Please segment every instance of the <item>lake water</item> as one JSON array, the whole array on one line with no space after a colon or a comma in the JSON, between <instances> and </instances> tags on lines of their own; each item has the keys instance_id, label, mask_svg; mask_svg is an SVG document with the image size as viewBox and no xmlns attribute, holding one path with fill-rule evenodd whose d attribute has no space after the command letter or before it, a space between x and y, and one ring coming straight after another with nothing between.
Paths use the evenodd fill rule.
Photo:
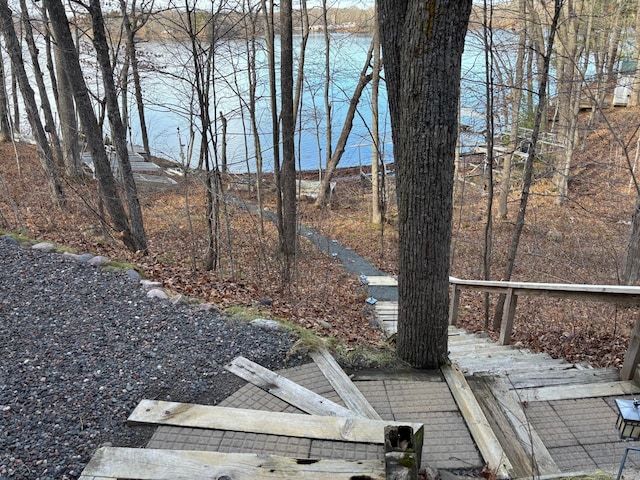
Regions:
<instances>
[{"instance_id":1,"label":"lake water","mask_svg":"<svg viewBox=\"0 0 640 480\"><path fill-rule=\"evenodd\" d=\"M155 65L157 71L145 73L143 80L144 95L147 106L146 115L152 154L180 161L182 152L186 157L190 149L190 121L194 95L192 85L194 77L189 66L189 53L183 45L141 44L146 61ZM215 108L211 108L211 115L222 112L227 119L227 155L229 169L233 171L255 171L255 155L246 102L248 102L245 46L243 42L226 42L216 46ZM299 167L304 170L313 170L324 166L325 152L324 73L325 50L324 35L310 35L307 48L302 104L296 140L296 157ZM349 103L365 61L372 35L332 34L330 60L332 75L330 94L332 109L333 146L340 134ZM463 92L461 104L461 119L463 123L474 126L482 121L484 108L473 87L482 76L484 60L476 40L468 36L463 63ZM346 150L339 166L369 165L371 157L371 89L369 85L362 96ZM271 139L271 117L268 93L268 73L264 52L258 56L258 83L256 108L263 152L265 172L273 169L273 147ZM380 113L380 132L384 158L388 162L392 161L391 133L384 82L381 82L379 109ZM131 137L133 143L141 144L134 104L130 105ZM209 148L219 156L222 138L218 135L215 146ZM191 166L196 165L198 148L194 146L190 162ZM299 45L300 38L294 36L294 45ZM219 123L215 131L222 132Z\"/></svg>"}]
</instances>

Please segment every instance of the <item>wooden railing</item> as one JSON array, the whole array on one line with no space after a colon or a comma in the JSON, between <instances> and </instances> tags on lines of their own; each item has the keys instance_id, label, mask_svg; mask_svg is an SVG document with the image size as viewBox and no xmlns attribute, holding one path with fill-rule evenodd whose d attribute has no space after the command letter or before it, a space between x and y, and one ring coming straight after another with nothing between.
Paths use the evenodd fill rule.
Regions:
<instances>
[{"instance_id":1,"label":"wooden railing","mask_svg":"<svg viewBox=\"0 0 640 480\"><path fill-rule=\"evenodd\" d=\"M466 280L450 277L449 281L452 287L452 291L449 315L449 325L455 325L457 321L461 290L468 290L502 294L506 295L500 329L499 344L507 346L510 342L518 296L523 295L574 299L628 305L640 305L640 287L632 286L602 285L570 284L536 283L471 280ZM640 362L640 322L636 321L631 337L621 374L622 379L627 380L633 377L636 365Z\"/></svg>"}]
</instances>

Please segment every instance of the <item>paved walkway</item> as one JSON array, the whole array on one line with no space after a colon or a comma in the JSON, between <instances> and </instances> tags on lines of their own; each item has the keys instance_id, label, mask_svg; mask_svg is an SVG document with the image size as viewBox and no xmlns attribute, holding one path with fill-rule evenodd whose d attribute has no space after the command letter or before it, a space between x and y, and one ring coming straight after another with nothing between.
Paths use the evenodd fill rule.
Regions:
<instances>
[{"instance_id":1,"label":"paved walkway","mask_svg":"<svg viewBox=\"0 0 640 480\"><path fill-rule=\"evenodd\" d=\"M461 471L476 471L482 468L483 462L447 385L439 372L416 372L404 378L391 372L353 378L354 383L384 420L419 422L425 424L425 433L422 463L441 469ZM305 458L332 458L352 460L384 459L383 445L359 444L307 439L300 439L236 432L227 432L177 427L160 426L148 444L148 448L195 449L232 453L264 453ZM293 413L304 413L255 386L248 384L218 406ZM278 372L293 381L337 403L344 404L314 362L302 366Z\"/></svg>"},{"instance_id":2,"label":"paved walkway","mask_svg":"<svg viewBox=\"0 0 640 480\"><path fill-rule=\"evenodd\" d=\"M482 469L484 462L447 384L439 372L363 372L352 379L383 419L424 423L425 429L422 465L451 471L460 475L475 475ZM639 442L625 442L618 439L615 424L617 414L613 397L528 402L525 409L531 428L540 436L561 472L591 472L602 471L614 476L617 472L625 446L640 446ZM379 459L384 457L383 446L376 445L293 438L238 432L230 432L166 426L159 426L148 445L149 448L216 451L228 453L264 453L301 458L317 458L357 460ZM255 386L248 384L222 402L220 406L292 413L303 413ZM317 366L312 363L279 372L284 376L339 404L343 403ZM626 478L636 469L640 468L640 452L631 452L627 463Z\"/></svg>"}]
</instances>

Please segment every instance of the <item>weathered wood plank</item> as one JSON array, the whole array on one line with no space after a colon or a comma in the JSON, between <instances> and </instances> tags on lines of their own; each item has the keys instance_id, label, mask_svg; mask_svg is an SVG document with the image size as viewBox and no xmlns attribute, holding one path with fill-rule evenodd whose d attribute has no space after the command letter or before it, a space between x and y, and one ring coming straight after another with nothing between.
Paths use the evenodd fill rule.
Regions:
<instances>
[{"instance_id":1,"label":"weathered wood plank","mask_svg":"<svg viewBox=\"0 0 640 480\"><path fill-rule=\"evenodd\" d=\"M208 480L225 478L229 480L294 479L334 480L350 479L355 478L385 480L384 460L347 461L343 460L319 460L297 459L268 455L208 452L202 451L180 451L161 449L147 449L104 447L99 449L84 470L83 474L88 475L143 480Z\"/></svg>"},{"instance_id":2,"label":"weathered wood plank","mask_svg":"<svg viewBox=\"0 0 640 480\"><path fill-rule=\"evenodd\" d=\"M617 382L597 383L579 385L555 386L528 389L517 389L518 396L524 401L530 402L535 401L546 401L601 397L606 396L614 396L636 394L640 393L640 387L630 381L621 381Z\"/></svg>"},{"instance_id":3,"label":"weathered wood plank","mask_svg":"<svg viewBox=\"0 0 640 480\"><path fill-rule=\"evenodd\" d=\"M499 343L501 345L508 345L510 344L517 302L518 297L514 289L510 288L507 291L505 302L503 309L503 315L501 325Z\"/></svg>"},{"instance_id":4,"label":"weathered wood plank","mask_svg":"<svg viewBox=\"0 0 640 480\"><path fill-rule=\"evenodd\" d=\"M620 380L618 371L615 367L592 369L577 369L569 363L566 368L541 371L532 371L517 373L509 373L507 380L507 384L510 389L535 388L558 385L583 384L603 382L614 382Z\"/></svg>"},{"instance_id":5,"label":"weathered wood plank","mask_svg":"<svg viewBox=\"0 0 640 480\"><path fill-rule=\"evenodd\" d=\"M269 370L254 362L239 356L223 368L227 370L301 410L313 415L320 415L350 418L359 417L360 415L317 394L276 373Z\"/></svg>"},{"instance_id":6,"label":"weathered wood plank","mask_svg":"<svg viewBox=\"0 0 640 480\"><path fill-rule=\"evenodd\" d=\"M488 384L497 402L511 424L516 434L521 445L525 446L525 451L529 453L534 460L533 471L534 476L553 474L560 472L560 470L539 436L527 418L521 404L515 397L502 380L498 378L495 378Z\"/></svg>"},{"instance_id":7,"label":"weathered wood plank","mask_svg":"<svg viewBox=\"0 0 640 480\"><path fill-rule=\"evenodd\" d=\"M269 412L234 408L149 400L142 400L128 418L128 422L160 424L185 427L224 430L287 436L291 437L378 444L383 443L385 426L411 426L416 433L422 428L422 424L418 423L397 422L362 418L341 418L330 416L319 416L278 412Z\"/></svg>"},{"instance_id":8,"label":"weathered wood plank","mask_svg":"<svg viewBox=\"0 0 640 480\"><path fill-rule=\"evenodd\" d=\"M362 417L377 420L381 420L380 416L371 405L366 398L353 383L339 365L334 358L326 349L310 353L314 361L348 408Z\"/></svg>"},{"instance_id":9,"label":"weathered wood plank","mask_svg":"<svg viewBox=\"0 0 640 480\"><path fill-rule=\"evenodd\" d=\"M388 276L367 276L366 278L368 285L373 286L396 286L398 285L397 281L394 277Z\"/></svg>"},{"instance_id":10,"label":"weathered wood plank","mask_svg":"<svg viewBox=\"0 0 640 480\"><path fill-rule=\"evenodd\" d=\"M79 477L79 479L77 480L118 480L118 479L113 477L93 476L87 476L83 474Z\"/></svg>"},{"instance_id":11,"label":"weathered wood plank","mask_svg":"<svg viewBox=\"0 0 640 480\"><path fill-rule=\"evenodd\" d=\"M460 288L454 285L452 290L452 294L450 299L449 314L449 323L448 321L449 326L455 326L457 322L458 316L459 307L461 290Z\"/></svg>"},{"instance_id":12,"label":"weathered wood plank","mask_svg":"<svg viewBox=\"0 0 640 480\"><path fill-rule=\"evenodd\" d=\"M640 315L634 325L634 327L630 337L629 346L625 355L623 366L620 372L620 376L621 380L630 380L634 378L635 371L640 361Z\"/></svg>"},{"instance_id":13,"label":"weathered wood plank","mask_svg":"<svg viewBox=\"0 0 640 480\"><path fill-rule=\"evenodd\" d=\"M513 466L513 470L510 472L513 478L522 478L528 476L533 471L530 456L518 439L518 437L508 419L499 405L489 385L492 380L492 376L477 375L473 375L466 378L469 385L492 430Z\"/></svg>"},{"instance_id":14,"label":"weathered wood plank","mask_svg":"<svg viewBox=\"0 0 640 480\"><path fill-rule=\"evenodd\" d=\"M489 468L496 473L496 478L504 479L511 478L512 465L495 435L491 429L487 419L474 396L462 372L456 367L452 365L441 366L441 370L468 427L472 436Z\"/></svg>"}]
</instances>

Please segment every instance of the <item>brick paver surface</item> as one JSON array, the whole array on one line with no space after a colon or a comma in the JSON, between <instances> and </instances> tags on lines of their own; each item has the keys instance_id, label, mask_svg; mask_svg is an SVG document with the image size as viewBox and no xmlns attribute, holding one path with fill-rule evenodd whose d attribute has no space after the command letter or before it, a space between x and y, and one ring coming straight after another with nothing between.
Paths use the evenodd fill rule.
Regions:
<instances>
[{"instance_id":1,"label":"brick paver surface","mask_svg":"<svg viewBox=\"0 0 640 480\"><path fill-rule=\"evenodd\" d=\"M438 373L431 375L419 375L417 379L401 380L388 379L354 382L383 419L423 423L425 428L422 463L440 469L468 470L482 468L483 462L480 456L446 383ZM266 453L301 458L338 458L350 460L382 459L384 455L383 445L379 445L292 438L279 436L164 426L159 426L147 446L151 448L184 449L246 453ZM223 401L220 406L260 410L302 413L297 409L256 387L248 384ZM345 405L322 373L314 363L279 372L285 377L339 404Z\"/></svg>"}]
</instances>

